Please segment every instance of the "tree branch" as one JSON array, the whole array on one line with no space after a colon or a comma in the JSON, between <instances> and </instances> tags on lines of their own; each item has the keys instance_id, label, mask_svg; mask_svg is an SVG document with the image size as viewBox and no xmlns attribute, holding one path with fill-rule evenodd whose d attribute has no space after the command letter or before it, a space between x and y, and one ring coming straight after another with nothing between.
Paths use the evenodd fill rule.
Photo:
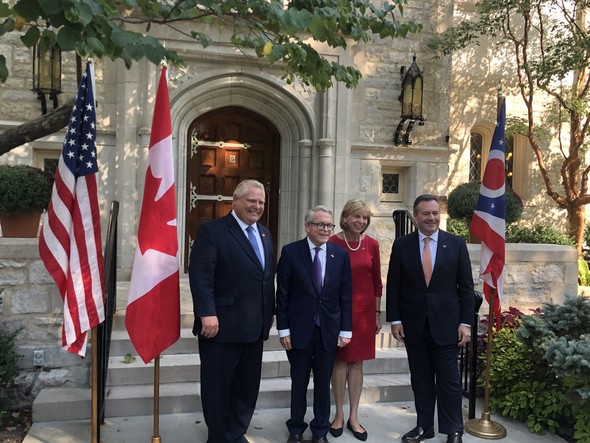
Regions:
<instances>
[{"instance_id":1,"label":"tree branch","mask_svg":"<svg viewBox=\"0 0 590 443\"><path fill-rule=\"evenodd\" d=\"M0 134L0 156L19 146L56 132L67 126L72 112L75 99L71 99L67 103L53 111L39 118L24 123L17 127L7 130Z\"/></svg>"}]
</instances>

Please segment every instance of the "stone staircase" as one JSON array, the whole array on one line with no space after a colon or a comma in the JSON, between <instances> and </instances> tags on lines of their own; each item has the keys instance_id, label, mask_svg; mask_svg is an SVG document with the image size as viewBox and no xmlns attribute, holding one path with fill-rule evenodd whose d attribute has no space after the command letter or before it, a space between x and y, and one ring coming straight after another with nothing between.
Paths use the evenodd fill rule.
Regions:
<instances>
[{"instance_id":1,"label":"stone staircase","mask_svg":"<svg viewBox=\"0 0 590 443\"><path fill-rule=\"evenodd\" d=\"M145 364L138 356L132 363L125 363L125 354L137 355L130 341L124 325L124 309L119 309L114 320L108 372L105 413L107 417L119 417L151 415L153 410L153 364ZM201 411L199 379L200 371L199 367L198 342L191 332L193 317L191 304L190 310L183 306L181 322L181 338L160 357L160 414L168 414ZM409 374L405 350L398 347L389 332L389 328L385 327L383 332L376 336L377 355L375 360L364 362L364 384L361 403L406 401L413 399L409 381ZM261 386L257 405L258 409L289 408L290 390L289 365L285 351L280 347L277 331L273 329L264 350ZM59 387L42 389L33 405L33 422L89 419L91 414L90 402L92 390L88 387ZM314 385L310 381L310 391Z\"/></svg>"}]
</instances>

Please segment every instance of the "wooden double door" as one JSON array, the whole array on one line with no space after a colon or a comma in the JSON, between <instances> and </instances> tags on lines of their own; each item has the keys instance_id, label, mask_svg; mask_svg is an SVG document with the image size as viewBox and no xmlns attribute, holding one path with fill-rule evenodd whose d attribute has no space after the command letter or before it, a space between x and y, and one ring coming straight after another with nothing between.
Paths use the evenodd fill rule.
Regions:
<instances>
[{"instance_id":1,"label":"wooden double door","mask_svg":"<svg viewBox=\"0 0 590 443\"><path fill-rule=\"evenodd\" d=\"M233 191L239 182L245 179L255 179L264 184L266 191L266 201L265 210L260 222L268 228L273 235L275 251L278 227L279 178L280 138L278 132L272 123L254 112L241 107L224 107L207 113L196 119L188 129L187 184L185 247L185 273L188 268L188 260L193 239L199 226L211 220L225 216L231 211Z\"/></svg>"}]
</instances>

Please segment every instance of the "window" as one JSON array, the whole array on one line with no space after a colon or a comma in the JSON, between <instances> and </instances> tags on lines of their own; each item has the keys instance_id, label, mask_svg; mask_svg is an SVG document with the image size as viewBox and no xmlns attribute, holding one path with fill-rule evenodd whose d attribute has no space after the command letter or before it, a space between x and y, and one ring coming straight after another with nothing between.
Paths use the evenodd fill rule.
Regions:
<instances>
[{"instance_id":1,"label":"window","mask_svg":"<svg viewBox=\"0 0 590 443\"><path fill-rule=\"evenodd\" d=\"M469 175L469 182L477 181L481 181L482 171L482 155L483 137L481 133L472 132L470 140L470 152Z\"/></svg>"},{"instance_id":2,"label":"window","mask_svg":"<svg viewBox=\"0 0 590 443\"><path fill-rule=\"evenodd\" d=\"M506 185L512 188L520 197L525 198L529 195L530 177L532 173L532 154L528 144L528 140L525 136L519 135L505 138L505 157ZM477 125L472 128L470 139L469 164L469 181L480 181L483 177L488 156L489 148L491 144L492 134L493 129L482 125Z\"/></svg>"},{"instance_id":3,"label":"window","mask_svg":"<svg viewBox=\"0 0 590 443\"><path fill-rule=\"evenodd\" d=\"M406 174L405 170L399 169L383 169L381 176L381 200L389 202L402 202L404 198Z\"/></svg>"},{"instance_id":4,"label":"window","mask_svg":"<svg viewBox=\"0 0 590 443\"><path fill-rule=\"evenodd\" d=\"M45 149L34 149L34 166L39 168L46 172L50 172L53 176L56 173L61 152L61 150Z\"/></svg>"}]
</instances>

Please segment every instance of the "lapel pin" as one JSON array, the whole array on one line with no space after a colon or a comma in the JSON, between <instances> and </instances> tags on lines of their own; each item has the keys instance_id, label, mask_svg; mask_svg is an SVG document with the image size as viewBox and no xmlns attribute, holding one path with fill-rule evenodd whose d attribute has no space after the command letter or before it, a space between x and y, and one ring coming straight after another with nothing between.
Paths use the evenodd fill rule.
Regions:
<instances>
[{"instance_id":1,"label":"lapel pin","mask_svg":"<svg viewBox=\"0 0 590 443\"><path fill-rule=\"evenodd\" d=\"M442 245L443 249L444 249L448 246L445 244Z\"/></svg>"},{"instance_id":2,"label":"lapel pin","mask_svg":"<svg viewBox=\"0 0 590 443\"><path fill-rule=\"evenodd\" d=\"M334 255L332 254L330 254L331 258L334 258Z\"/></svg>"}]
</instances>

